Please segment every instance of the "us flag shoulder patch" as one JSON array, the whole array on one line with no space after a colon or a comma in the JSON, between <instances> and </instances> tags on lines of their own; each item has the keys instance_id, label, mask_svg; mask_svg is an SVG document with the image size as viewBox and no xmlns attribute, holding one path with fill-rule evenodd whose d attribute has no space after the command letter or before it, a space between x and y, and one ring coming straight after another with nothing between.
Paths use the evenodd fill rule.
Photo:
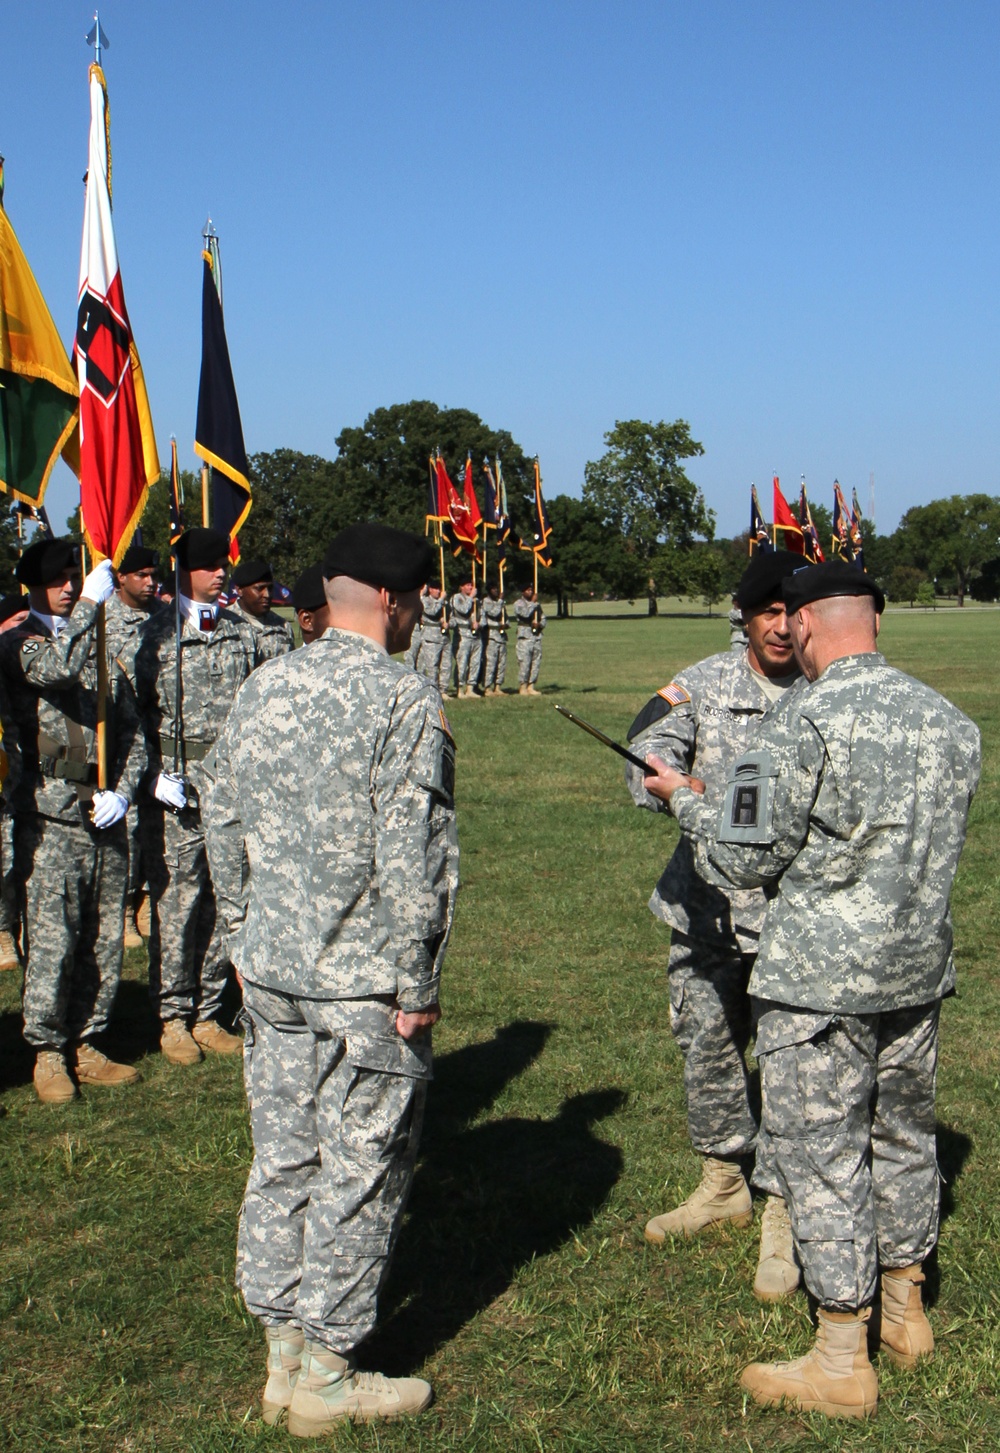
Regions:
<instances>
[{"instance_id":1,"label":"us flag shoulder patch","mask_svg":"<svg viewBox=\"0 0 1000 1453\"><path fill-rule=\"evenodd\" d=\"M674 707L689 702L691 698L688 692L674 681L658 691L657 695Z\"/></svg>"},{"instance_id":2,"label":"us flag shoulder patch","mask_svg":"<svg viewBox=\"0 0 1000 1453\"><path fill-rule=\"evenodd\" d=\"M439 708L439 717L442 730L454 745L454 736L448 720L443 709Z\"/></svg>"}]
</instances>

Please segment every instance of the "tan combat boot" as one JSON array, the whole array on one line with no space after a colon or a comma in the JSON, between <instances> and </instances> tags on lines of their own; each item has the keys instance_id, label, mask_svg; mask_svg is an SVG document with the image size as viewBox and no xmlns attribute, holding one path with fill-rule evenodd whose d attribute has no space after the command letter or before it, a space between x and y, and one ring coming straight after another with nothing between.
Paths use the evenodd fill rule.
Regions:
<instances>
[{"instance_id":1,"label":"tan combat boot","mask_svg":"<svg viewBox=\"0 0 1000 1453\"><path fill-rule=\"evenodd\" d=\"M816 1340L813 1349L805 1356L789 1362L773 1364L754 1363L745 1369L739 1381L759 1405L772 1407L782 1404L805 1411L818 1411L829 1417L858 1418L872 1416L877 1409L878 1389L876 1373L869 1360L867 1348L867 1326L872 1309L866 1308L858 1312L837 1313L819 1310Z\"/></svg>"},{"instance_id":2,"label":"tan combat boot","mask_svg":"<svg viewBox=\"0 0 1000 1453\"><path fill-rule=\"evenodd\" d=\"M14 970L20 966L13 934L7 931L0 931L0 972Z\"/></svg>"},{"instance_id":3,"label":"tan combat boot","mask_svg":"<svg viewBox=\"0 0 1000 1453\"><path fill-rule=\"evenodd\" d=\"M214 1020L200 1020L194 1025L191 1034L196 1043L203 1051L224 1054L233 1054L243 1051L243 1039L227 1031Z\"/></svg>"},{"instance_id":4,"label":"tan combat boot","mask_svg":"<svg viewBox=\"0 0 1000 1453\"><path fill-rule=\"evenodd\" d=\"M703 1163L702 1178L698 1187L687 1200L674 1210L651 1219L645 1226L646 1240L659 1245L670 1235L692 1236L714 1224L728 1222L741 1229L752 1224L752 1202L749 1188L737 1163L706 1157Z\"/></svg>"},{"instance_id":5,"label":"tan combat boot","mask_svg":"<svg viewBox=\"0 0 1000 1453\"><path fill-rule=\"evenodd\" d=\"M204 1057L201 1049L192 1036L183 1020L172 1019L165 1022L162 1027L160 1043L161 1052L168 1061L174 1064L187 1066L199 1063Z\"/></svg>"},{"instance_id":6,"label":"tan combat boot","mask_svg":"<svg viewBox=\"0 0 1000 1453\"><path fill-rule=\"evenodd\" d=\"M786 1204L783 1198L769 1195L761 1220L761 1234L759 1258L753 1288L754 1295L761 1301L776 1302L788 1296L796 1290L800 1282L800 1271L795 1258L791 1225Z\"/></svg>"},{"instance_id":7,"label":"tan combat boot","mask_svg":"<svg viewBox=\"0 0 1000 1453\"><path fill-rule=\"evenodd\" d=\"M151 909L149 895L144 893L135 911L134 920L136 929L143 939L149 939L151 932Z\"/></svg>"},{"instance_id":8,"label":"tan combat boot","mask_svg":"<svg viewBox=\"0 0 1000 1453\"><path fill-rule=\"evenodd\" d=\"M529 684L527 688L527 694L535 696L540 696L541 694L536 688L533 684Z\"/></svg>"},{"instance_id":9,"label":"tan combat boot","mask_svg":"<svg viewBox=\"0 0 1000 1453\"><path fill-rule=\"evenodd\" d=\"M115 1062L88 1043L84 1042L75 1047L74 1066L76 1077L79 1083L104 1086L132 1085L140 1080L139 1072L132 1066Z\"/></svg>"},{"instance_id":10,"label":"tan combat boot","mask_svg":"<svg viewBox=\"0 0 1000 1453\"><path fill-rule=\"evenodd\" d=\"M429 1404L432 1396L431 1384L416 1378L388 1378L379 1373L355 1372L347 1360L307 1341L302 1357L301 1369L293 1390L288 1412L288 1432L297 1437L315 1437L329 1432L345 1419L365 1422L380 1419L390 1420L422 1412Z\"/></svg>"},{"instance_id":11,"label":"tan combat boot","mask_svg":"<svg viewBox=\"0 0 1000 1453\"><path fill-rule=\"evenodd\" d=\"M304 1345L304 1335L302 1330L287 1323L279 1326L265 1328L268 1348L267 1359L267 1380L261 1400L263 1422L273 1426L290 1405L293 1391L300 1369Z\"/></svg>"},{"instance_id":12,"label":"tan combat boot","mask_svg":"<svg viewBox=\"0 0 1000 1453\"><path fill-rule=\"evenodd\" d=\"M518 694L523 695L529 695L529 688L524 684L520 684L518 690Z\"/></svg>"},{"instance_id":13,"label":"tan combat boot","mask_svg":"<svg viewBox=\"0 0 1000 1453\"><path fill-rule=\"evenodd\" d=\"M909 1368L915 1367L919 1359L932 1357L934 1350L933 1332L923 1307L921 1287L925 1279L921 1266L917 1265L883 1271L881 1278L881 1304L880 1349L896 1364Z\"/></svg>"},{"instance_id":14,"label":"tan combat boot","mask_svg":"<svg viewBox=\"0 0 1000 1453\"><path fill-rule=\"evenodd\" d=\"M60 1051L38 1051L33 1078L37 1097L42 1103L57 1104L67 1103L76 1097L77 1090L69 1074L64 1054Z\"/></svg>"}]
</instances>

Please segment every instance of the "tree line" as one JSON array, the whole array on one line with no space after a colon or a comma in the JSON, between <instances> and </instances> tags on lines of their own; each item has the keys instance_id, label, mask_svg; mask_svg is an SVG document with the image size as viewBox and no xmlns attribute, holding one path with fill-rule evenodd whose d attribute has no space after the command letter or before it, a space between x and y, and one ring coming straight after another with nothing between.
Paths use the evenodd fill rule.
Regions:
<instances>
[{"instance_id":1,"label":"tree line","mask_svg":"<svg viewBox=\"0 0 1000 1453\"><path fill-rule=\"evenodd\" d=\"M427 511L429 458L439 447L456 481L470 452L480 492L483 458L501 459L514 529L529 549L507 548L507 588L521 589L533 574L534 480L532 459L508 431L492 429L471 410L442 408L427 400L375 409L361 426L345 428L337 438L335 460L286 448L250 455L253 508L240 538L244 557L269 559L278 579L290 585L305 567L320 558L330 537L358 520L382 520L422 534ZM605 453L585 466L582 499L559 493L547 499L554 565L541 573L540 587L567 614L574 600L645 599L653 612L657 596L684 596L701 601L709 611L730 594L747 563L748 537L716 538L716 515L685 471L685 462L705 452L683 419L670 422L619 421L604 435ZM1000 597L1000 497L979 493L951 496L908 510L893 533L879 535L863 524L865 564L893 600L929 604L942 594L990 600ZM143 541L169 559L168 489L154 486L142 521ZM13 514L0 515L0 584L10 591L19 543ZM182 473L186 524L201 523L201 491L197 475ZM469 576L468 558L445 555L449 589ZM830 510L814 503L812 512L824 550L833 532ZM490 537L489 572L496 577L496 550Z\"/></svg>"}]
</instances>

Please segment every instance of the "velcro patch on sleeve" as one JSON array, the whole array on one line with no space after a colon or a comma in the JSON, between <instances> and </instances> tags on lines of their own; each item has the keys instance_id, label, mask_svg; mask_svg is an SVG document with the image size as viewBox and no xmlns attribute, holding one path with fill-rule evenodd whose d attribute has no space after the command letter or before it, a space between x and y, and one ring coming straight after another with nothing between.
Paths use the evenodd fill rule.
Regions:
<instances>
[{"instance_id":1,"label":"velcro patch on sleeve","mask_svg":"<svg viewBox=\"0 0 1000 1453\"><path fill-rule=\"evenodd\" d=\"M773 842L773 814L776 771L769 753L762 749L743 757L729 773L726 793L717 833L719 843L766 846Z\"/></svg>"},{"instance_id":2,"label":"velcro patch on sleeve","mask_svg":"<svg viewBox=\"0 0 1000 1453\"><path fill-rule=\"evenodd\" d=\"M672 682L658 691L657 695L674 707L684 704L691 700L689 693L676 682Z\"/></svg>"}]
</instances>

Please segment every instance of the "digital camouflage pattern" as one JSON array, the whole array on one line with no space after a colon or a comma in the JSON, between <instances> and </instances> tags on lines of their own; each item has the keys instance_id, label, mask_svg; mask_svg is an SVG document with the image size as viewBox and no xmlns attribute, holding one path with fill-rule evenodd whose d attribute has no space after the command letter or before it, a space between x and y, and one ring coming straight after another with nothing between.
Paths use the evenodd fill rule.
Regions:
<instances>
[{"instance_id":1,"label":"digital camouflage pattern","mask_svg":"<svg viewBox=\"0 0 1000 1453\"><path fill-rule=\"evenodd\" d=\"M503 686L506 672L507 648L507 618L505 601L502 596L495 600L487 595L482 603L482 618L486 633L484 689L498 689Z\"/></svg>"},{"instance_id":2,"label":"digital camouflage pattern","mask_svg":"<svg viewBox=\"0 0 1000 1453\"><path fill-rule=\"evenodd\" d=\"M433 683L442 695L446 695L450 691L453 657L446 600L444 596L433 597L424 591L421 595L422 615L419 653L415 659L416 669Z\"/></svg>"},{"instance_id":3,"label":"digital camouflage pattern","mask_svg":"<svg viewBox=\"0 0 1000 1453\"><path fill-rule=\"evenodd\" d=\"M210 763L209 840L215 881L245 988L247 1084L255 1151L240 1228L238 1281L249 1309L268 1324L292 1320L313 1340L344 1356L369 1334L412 1177L430 1061L430 1042L406 1042L395 1030L396 1008L414 1012L434 1005L458 887L453 744L437 691L362 635L330 628L314 645L258 672L244 685Z\"/></svg>"},{"instance_id":4,"label":"digital camouflage pattern","mask_svg":"<svg viewBox=\"0 0 1000 1453\"><path fill-rule=\"evenodd\" d=\"M182 630L181 767L199 802L175 816L152 797L151 787L160 771L172 771L176 699L176 610L170 607L151 618L118 660L134 689L124 699L147 743L148 770L138 797L143 866L149 881L151 916L149 951L151 993L161 1019L213 1018L219 1008L229 969L205 848L202 800L207 783L203 763L228 715L238 688L261 661L257 636L237 613L220 610L214 631L205 635L185 619Z\"/></svg>"},{"instance_id":5,"label":"digital camouflage pattern","mask_svg":"<svg viewBox=\"0 0 1000 1453\"><path fill-rule=\"evenodd\" d=\"M745 651L718 653L681 671L641 712L627 734L633 750L642 759L654 754L680 772L696 776L705 782L704 808L714 822L722 806L729 771L750 744L770 704L757 673L752 670ZM756 952L767 905L761 889L736 888L732 883L706 882L697 870L693 843L683 833L648 903L652 913L678 931L704 942L723 943L744 952ZM654 812L667 811L666 804L646 793L640 771L627 765L626 779L635 804Z\"/></svg>"},{"instance_id":6,"label":"digital camouflage pattern","mask_svg":"<svg viewBox=\"0 0 1000 1453\"><path fill-rule=\"evenodd\" d=\"M269 610L263 617L258 618L243 609L241 602L237 600L230 608L231 612L249 626L256 638L256 655L258 662L277 658L292 651L294 647L294 636L290 623L273 610Z\"/></svg>"},{"instance_id":7,"label":"digital camouflage pattern","mask_svg":"<svg viewBox=\"0 0 1000 1453\"><path fill-rule=\"evenodd\" d=\"M539 601L528 601L522 596L515 602L514 613L517 624L515 648L519 666L519 685L534 685L537 681L540 668L542 652L542 636L546 623L546 618Z\"/></svg>"},{"instance_id":8,"label":"digital camouflage pattern","mask_svg":"<svg viewBox=\"0 0 1000 1453\"><path fill-rule=\"evenodd\" d=\"M877 1013L934 1001L955 987L949 896L981 767L979 730L961 711L929 687L890 666L879 653L865 653L834 660L816 682L793 689L772 711L754 749L730 767L726 803L682 789L672 797L672 808L685 835L696 841L699 863L715 883L747 889L767 885L772 897L749 990L756 996L801 1008L852 1014Z\"/></svg>"},{"instance_id":9,"label":"digital camouflage pattern","mask_svg":"<svg viewBox=\"0 0 1000 1453\"><path fill-rule=\"evenodd\" d=\"M481 661L482 645L478 630L474 622L477 605L476 597L457 592L451 597L450 606L451 621L457 627L457 637L455 658L458 688L474 686L478 680Z\"/></svg>"},{"instance_id":10,"label":"digital camouflage pattern","mask_svg":"<svg viewBox=\"0 0 1000 1453\"><path fill-rule=\"evenodd\" d=\"M244 1063L255 1155L242 1206L237 1251L237 1284L251 1313L270 1326L290 1320L303 1329L307 1338L345 1357L375 1329L379 1291L387 1271L413 1177L431 1061L430 1039L407 1043L394 1030L394 1009L383 1000L325 1000L280 995L246 982Z\"/></svg>"},{"instance_id":11,"label":"digital camouflage pattern","mask_svg":"<svg viewBox=\"0 0 1000 1453\"><path fill-rule=\"evenodd\" d=\"M108 656L113 660L123 652L128 644L136 638L139 632L151 617L164 607L158 602L154 602L152 611L147 611L126 605L117 593L111 596L105 604L105 637Z\"/></svg>"},{"instance_id":12,"label":"digital camouflage pattern","mask_svg":"<svg viewBox=\"0 0 1000 1453\"><path fill-rule=\"evenodd\" d=\"M870 1015L822 1014L759 1001L756 1053L761 1071L764 1129L777 1180L788 1206L796 1249L808 1290L826 1310L855 1311L874 1299L878 1271L921 1263L936 1244L939 1213L939 1181L936 1156L935 1087L939 1002Z\"/></svg>"},{"instance_id":13,"label":"digital camouflage pattern","mask_svg":"<svg viewBox=\"0 0 1000 1453\"><path fill-rule=\"evenodd\" d=\"M24 1013L26 1042L42 1049L60 1049L74 1040L91 1037L104 1030L120 979L127 863L125 822L98 832L89 816L96 779L97 662L96 605L79 599L57 640L35 615L0 637L0 701L8 766L3 795L13 814L14 877L22 916L22 950L25 960ZM130 780L139 777L144 759L142 737L123 727L122 701L129 694L122 674L114 668L109 679L109 786L131 800ZM43 760L67 768L74 776L45 775Z\"/></svg>"},{"instance_id":14,"label":"digital camouflage pattern","mask_svg":"<svg viewBox=\"0 0 1000 1453\"><path fill-rule=\"evenodd\" d=\"M454 747L437 691L360 634L330 629L308 649L277 661L247 681L218 743L208 808L209 844L216 888L232 938L233 961L245 979L283 993L330 999L394 994L402 1008L413 1011L434 1004L457 884L457 846L453 807ZM250 871L249 885L244 882L244 843Z\"/></svg>"},{"instance_id":15,"label":"digital camouflage pattern","mask_svg":"<svg viewBox=\"0 0 1000 1453\"><path fill-rule=\"evenodd\" d=\"M749 1100L745 1055L751 1031L751 1007L747 985L767 904L762 892L709 886L696 871L692 844L682 835L648 905L655 916L673 926L667 972L672 1031L683 1056L689 1135L698 1153L722 1158L748 1155L756 1149L754 1180L759 1189L777 1193L766 1147ZM705 799L721 806L728 770L752 736L771 704L744 651L721 653L685 669L640 711L628 734L632 748L641 758L656 754L674 768L705 780ZM636 805L657 812L666 806L646 792L640 771L627 765L626 780Z\"/></svg>"},{"instance_id":16,"label":"digital camouflage pattern","mask_svg":"<svg viewBox=\"0 0 1000 1453\"><path fill-rule=\"evenodd\" d=\"M740 652L745 651L747 644L747 636L740 607L734 605L728 613L728 619L730 630L730 649L734 652Z\"/></svg>"}]
</instances>

